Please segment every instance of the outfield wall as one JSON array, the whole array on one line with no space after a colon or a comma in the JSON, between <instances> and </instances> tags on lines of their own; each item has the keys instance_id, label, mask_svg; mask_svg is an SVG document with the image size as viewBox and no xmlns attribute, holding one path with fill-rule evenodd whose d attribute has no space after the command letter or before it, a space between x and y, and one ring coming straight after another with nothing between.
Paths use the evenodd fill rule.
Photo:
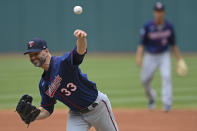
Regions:
<instances>
[{"instance_id":1,"label":"outfield wall","mask_svg":"<svg viewBox=\"0 0 197 131\"><path fill-rule=\"evenodd\" d=\"M47 40L49 46L52 51L59 51L70 50L73 46L75 42L75 38L73 36L73 31L78 28L86 30L88 34L88 47L89 51L135 51L136 47L139 42L139 29L147 20L152 18L152 11L153 5L156 0L0 0L0 14L1 18L0 23L0 52L15 51L23 51L25 48L24 44L34 36L41 37ZM177 37L177 42L182 51L190 51L194 52L197 51L196 38L196 29L197 17L195 14L197 11L197 0L162 0L166 6L166 14L170 21L174 24ZM83 14L78 16L73 14L72 9L76 5L81 5L85 8Z\"/></svg>"}]
</instances>

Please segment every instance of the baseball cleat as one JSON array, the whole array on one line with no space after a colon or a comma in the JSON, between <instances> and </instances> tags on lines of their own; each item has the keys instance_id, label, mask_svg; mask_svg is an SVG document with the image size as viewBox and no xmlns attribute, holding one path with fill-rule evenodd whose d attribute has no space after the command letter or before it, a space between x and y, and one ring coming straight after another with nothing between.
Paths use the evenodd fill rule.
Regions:
<instances>
[{"instance_id":1,"label":"baseball cleat","mask_svg":"<svg viewBox=\"0 0 197 131\"><path fill-rule=\"evenodd\" d=\"M152 99L153 100L149 100L148 107L151 111L152 110L155 108L155 105L156 93L154 89L152 89L150 93L151 93Z\"/></svg>"},{"instance_id":2,"label":"baseball cleat","mask_svg":"<svg viewBox=\"0 0 197 131\"><path fill-rule=\"evenodd\" d=\"M171 108L171 105L164 105L164 109L163 107L164 112L169 112Z\"/></svg>"},{"instance_id":3,"label":"baseball cleat","mask_svg":"<svg viewBox=\"0 0 197 131\"><path fill-rule=\"evenodd\" d=\"M155 101L154 100L150 100L148 104L148 108L149 110L153 110L155 107Z\"/></svg>"}]
</instances>

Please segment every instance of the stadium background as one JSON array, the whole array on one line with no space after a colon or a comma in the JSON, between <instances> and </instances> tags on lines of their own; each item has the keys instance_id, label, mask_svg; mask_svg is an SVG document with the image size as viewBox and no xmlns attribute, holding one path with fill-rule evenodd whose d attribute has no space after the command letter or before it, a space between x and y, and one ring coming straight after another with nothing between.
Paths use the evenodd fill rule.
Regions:
<instances>
[{"instance_id":1,"label":"stadium background","mask_svg":"<svg viewBox=\"0 0 197 131\"><path fill-rule=\"evenodd\" d=\"M34 98L33 105L40 106L40 97L38 87L38 83L43 70L36 68L28 61L28 56L24 56L25 44L33 37L40 37L47 40L49 48L53 54L61 55L63 52L71 50L75 44L75 39L73 35L73 31L78 28L87 31L88 35L88 54L85 58L81 68L83 72L88 74L89 79L96 82L99 89L108 95L111 101L112 106L117 116L118 122L122 131L129 131L133 130L138 131L177 131L186 131L184 130L197 131L197 126L195 123L197 120L197 84L196 80L197 72L197 58L196 31L197 15L196 0L160 0L166 5L166 17L174 24L177 38L177 43L189 68L189 74L185 77L178 77L175 71L176 61L172 56L173 99L173 110L168 115L162 114L161 91L161 80L158 72L156 72L153 82L153 86L157 93L156 109L155 113L147 112L147 100L140 82L140 69L135 66L135 55L133 55L139 42L139 30L146 21L153 18L152 13L153 6L156 0L60 0L0 0L0 96L0 130L7 131L25 131L26 128L20 119L13 110L14 110L18 100L22 94L31 94ZM45 125L49 119L42 122L33 123L28 130L33 131L42 129L50 131L55 130L65 130L65 117L63 116L66 112L62 111L59 116L53 115L50 120L51 124ZM72 8L76 5L81 5L84 10L83 15L75 15ZM59 102L56 105L56 114L59 108L65 110L65 106ZM59 124L54 124L54 119L56 121L60 120ZM129 109L120 111L119 108ZM119 119L122 113L124 118ZM133 110L133 115L128 113Z\"/></svg>"},{"instance_id":2,"label":"stadium background","mask_svg":"<svg viewBox=\"0 0 197 131\"><path fill-rule=\"evenodd\" d=\"M0 31L0 52L13 52L24 51L25 48L24 43L36 36L46 39L51 50L54 51L64 51L64 49L71 49L75 38L73 37L72 32L77 28L86 30L88 34L88 50L93 52L98 51L110 51L112 52L117 51L122 52L126 51L128 52L135 51L136 46L139 42L139 30L146 21L152 18L152 11L153 5L156 0L80 0L0 0L0 14L1 18L0 25L1 30ZM175 26L177 38L177 42L182 51L190 51L194 52L197 50L196 41L196 29L197 31L196 22L197 24L196 10L197 0L161 0L166 6L166 16ZM73 13L73 7L76 5L80 5L83 7L84 11L82 15L78 16Z\"/></svg>"}]
</instances>

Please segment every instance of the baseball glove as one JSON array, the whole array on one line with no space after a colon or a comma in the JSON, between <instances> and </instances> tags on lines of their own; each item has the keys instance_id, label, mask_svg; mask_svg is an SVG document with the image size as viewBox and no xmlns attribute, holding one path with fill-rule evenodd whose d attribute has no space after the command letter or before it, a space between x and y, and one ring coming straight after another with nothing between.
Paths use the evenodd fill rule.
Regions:
<instances>
[{"instance_id":1,"label":"baseball glove","mask_svg":"<svg viewBox=\"0 0 197 131\"><path fill-rule=\"evenodd\" d=\"M40 113L40 110L36 108L36 107L31 104L33 99L31 96L27 95L23 95L20 99L17 105L16 110L16 111L24 122L29 125L32 121L33 122Z\"/></svg>"},{"instance_id":2,"label":"baseball glove","mask_svg":"<svg viewBox=\"0 0 197 131\"><path fill-rule=\"evenodd\" d=\"M188 69L186 64L184 60L183 59L179 59L181 60L178 60L177 64L176 71L179 76L185 76L187 73Z\"/></svg>"}]
</instances>

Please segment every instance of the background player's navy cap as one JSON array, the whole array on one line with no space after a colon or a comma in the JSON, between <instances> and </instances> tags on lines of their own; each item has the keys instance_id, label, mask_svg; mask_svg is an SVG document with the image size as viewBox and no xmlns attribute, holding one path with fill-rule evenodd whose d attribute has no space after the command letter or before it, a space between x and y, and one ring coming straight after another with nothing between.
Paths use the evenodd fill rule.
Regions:
<instances>
[{"instance_id":1,"label":"background player's navy cap","mask_svg":"<svg viewBox=\"0 0 197 131\"><path fill-rule=\"evenodd\" d=\"M27 43L27 49L25 53L23 54L27 54L33 52L39 52L47 48L47 42L44 40L40 38L33 38L32 40Z\"/></svg>"},{"instance_id":2,"label":"background player's navy cap","mask_svg":"<svg viewBox=\"0 0 197 131\"><path fill-rule=\"evenodd\" d=\"M157 11L165 11L165 9L164 5L160 2L156 2L154 6L154 10Z\"/></svg>"}]
</instances>

